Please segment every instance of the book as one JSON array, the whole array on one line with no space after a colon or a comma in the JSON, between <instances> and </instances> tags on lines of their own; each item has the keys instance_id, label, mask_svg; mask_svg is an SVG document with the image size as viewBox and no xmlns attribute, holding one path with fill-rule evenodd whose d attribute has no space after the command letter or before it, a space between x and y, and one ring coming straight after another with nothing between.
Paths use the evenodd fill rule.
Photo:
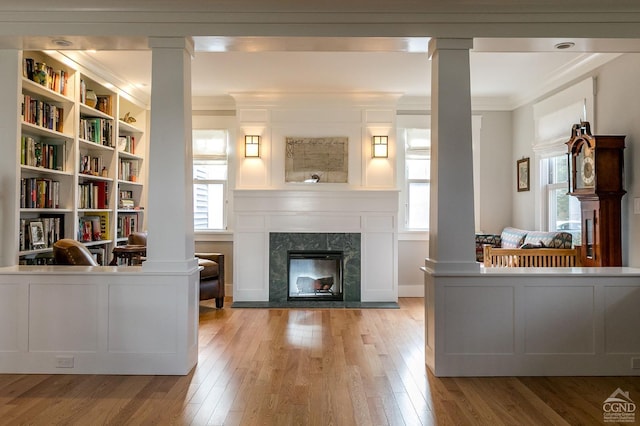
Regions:
<instances>
[{"instance_id":1,"label":"book","mask_svg":"<svg viewBox=\"0 0 640 426\"><path fill-rule=\"evenodd\" d=\"M100 217L96 216L91 216L91 218L92 241L98 241L103 239L102 236L101 220Z\"/></svg>"},{"instance_id":2,"label":"book","mask_svg":"<svg viewBox=\"0 0 640 426\"><path fill-rule=\"evenodd\" d=\"M112 239L110 237L110 223L109 218L110 212L95 212L95 216L99 218L99 223L101 234L101 239L106 240Z\"/></svg>"},{"instance_id":3,"label":"book","mask_svg":"<svg viewBox=\"0 0 640 426\"><path fill-rule=\"evenodd\" d=\"M82 242L100 241L106 239L102 232L104 226L102 222L103 219L99 213L83 216L79 218L79 223L78 240Z\"/></svg>"},{"instance_id":4,"label":"book","mask_svg":"<svg viewBox=\"0 0 640 426\"><path fill-rule=\"evenodd\" d=\"M91 226L92 226L91 220L84 216L79 218L79 231L78 240L82 242L88 242L92 241L92 230Z\"/></svg>"},{"instance_id":5,"label":"book","mask_svg":"<svg viewBox=\"0 0 640 426\"><path fill-rule=\"evenodd\" d=\"M41 214L40 217L43 222L49 221L49 231L50 235L49 238L49 247L56 241L64 237L64 230L65 218L64 214L48 214Z\"/></svg>"}]
</instances>

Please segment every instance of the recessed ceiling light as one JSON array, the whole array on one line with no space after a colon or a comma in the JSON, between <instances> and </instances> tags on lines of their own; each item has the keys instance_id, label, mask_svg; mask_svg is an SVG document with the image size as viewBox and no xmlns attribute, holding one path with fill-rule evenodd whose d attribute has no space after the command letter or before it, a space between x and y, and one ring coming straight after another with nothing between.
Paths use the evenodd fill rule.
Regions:
<instances>
[{"instance_id":1,"label":"recessed ceiling light","mask_svg":"<svg viewBox=\"0 0 640 426\"><path fill-rule=\"evenodd\" d=\"M56 46L61 47L68 47L72 45L73 43L69 40L60 38L58 39L53 39L52 41Z\"/></svg>"},{"instance_id":2,"label":"recessed ceiling light","mask_svg":"<svg viewBox=\"0 0 640 426\"><path fill-rule=\"evenodd\" d=\"M576 43L568 41L570 42L561 42L554 45L555 49L562 50L568 49L574 47Z\"/></svg>"}]
</instances>

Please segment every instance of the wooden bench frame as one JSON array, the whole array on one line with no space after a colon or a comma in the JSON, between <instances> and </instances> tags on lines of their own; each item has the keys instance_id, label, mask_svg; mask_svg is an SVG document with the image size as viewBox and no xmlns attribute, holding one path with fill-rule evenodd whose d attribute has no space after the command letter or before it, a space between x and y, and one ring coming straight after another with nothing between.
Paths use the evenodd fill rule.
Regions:
<instances>
[{"instance_id":1,"label":"wooden bench frame","mask_svg":"<svg viewBox=\"0 0 640 426\"><path fill-rule=\"evenodd\" d=\"M497 248L487 244L483 246L485 267L576 267L581 266L580 255L579 248L567 249L539 248L540 249L501 248Z\"/></svg>"}]
</instances>

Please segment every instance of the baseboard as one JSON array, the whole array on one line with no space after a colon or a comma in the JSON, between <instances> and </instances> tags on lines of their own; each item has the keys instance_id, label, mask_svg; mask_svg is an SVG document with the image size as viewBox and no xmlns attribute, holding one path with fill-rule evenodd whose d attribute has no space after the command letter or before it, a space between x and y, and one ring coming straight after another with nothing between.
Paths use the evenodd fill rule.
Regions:
<instances>
[{"instance_id":1,"label":"baseboard","mask_svg":"<svg viewBox=\"0 0 640 426\"><path fill-rule=\"evenodd\" d=\"M398 297L424 297L424 287L423 283L418 285L398 285Z\"/></svg>"}]
</instances>

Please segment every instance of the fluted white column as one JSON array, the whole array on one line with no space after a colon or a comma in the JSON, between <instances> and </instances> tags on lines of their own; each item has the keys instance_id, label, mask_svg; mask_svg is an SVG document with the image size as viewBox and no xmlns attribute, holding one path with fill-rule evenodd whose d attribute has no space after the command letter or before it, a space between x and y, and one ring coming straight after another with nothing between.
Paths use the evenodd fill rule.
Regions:
<instances>
[{"instance_id":1,"label":"fluted white column","mask_svg":"<svg viewBox=\"0 0 640 426\"><path fill-rule=\"evenodd\" d=\"M192 162L191 63L193 52L193 40L176 37L152 37L149 42L152 52L152 83L149 156L148 168L149 183L147 228L149 233L147 254L148 259L143 265L143 269L151 271L190 271L198 265L194 257L193 208L192 199Z\"/></svg>"},{"instance_id":2,"label":"fluted white column","mask_svg":"<svg viewBox=\"0 0 640 426\"><path fill-rule=\"evenodd\" d=\"M426 267L436 272L457 271L478 271L480 266L475 261L473 168L469 50L473 45L472 39L431 39L429 46L429 52L432 62L431 112L431 162L430 231L429 256L426 260Z\"/></svg>"}]
</instances>

